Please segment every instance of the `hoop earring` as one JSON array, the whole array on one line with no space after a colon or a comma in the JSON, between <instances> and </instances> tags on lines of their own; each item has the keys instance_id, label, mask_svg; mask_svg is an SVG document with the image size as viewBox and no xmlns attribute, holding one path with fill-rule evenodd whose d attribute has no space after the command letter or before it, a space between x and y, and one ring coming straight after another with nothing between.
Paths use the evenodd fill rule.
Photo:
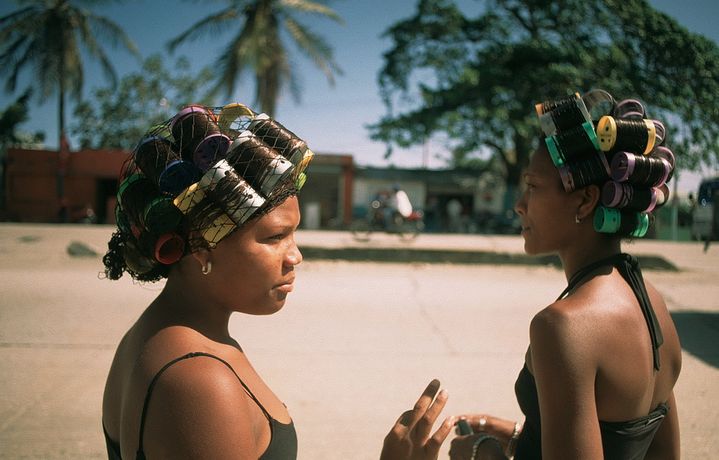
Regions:
<instances>
[{"instance_id":1,"label":"hoop earring","mask_svg":"<svg viewBox=\"0 0 719 460\"><path fill-rule=\"evenodd\" d=\"M580 224L582 221L580 217L579 218L578 214L575 214L575 224Z\"/></svg>"},{"instance_id":2,"label":"hoop earring","mask_svg":"<svg viewBox=\"0 0 719 460\"><path fill-rule=\"evenodd\" d=\"M203 275L207 275L211 273L212 269L212 264L210 260L209 262L208 260L207 265L203 265L201 270Z\"/></svg>"}]
</instances>

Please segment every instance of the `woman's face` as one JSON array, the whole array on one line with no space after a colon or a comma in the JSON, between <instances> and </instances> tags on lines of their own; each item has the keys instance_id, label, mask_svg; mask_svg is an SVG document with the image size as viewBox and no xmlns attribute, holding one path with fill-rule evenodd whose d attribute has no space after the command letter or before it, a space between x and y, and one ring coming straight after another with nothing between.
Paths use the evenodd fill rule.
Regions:
<instances>
[{"instance_id":1,"label":"woman's face","mask_svg":"<svg viewBox=\"0 0 719 460\"><path fill-rule=\"evenodd\" d=\"M561 251L575 235L575 216L578 210L578 203L571 194L565 192L557 169L553 164L546 149L543 145L532 155L529 165L522 178L523 193L515 205L515 211L519 214L522 226L522 235L525 242L524 247L527 254L537 254L557 252Z\"/></svg>"},{"instance_id":2,"label":"woman's face","mask_svg":"<svg viewBox=\"0 0 719 460\"><path fill-rule=\"evenodd\" d=\"M294 267L302 261L302 256L294 240L295 232L301 220L297 197L290 197L267 214L251 222L221 241L211 254L212 271L208 276L213 277L213 284L234 311L260 315L275 313L283 307L287 295L292 291L295 278Z\"/></svg>"}]
</instances>

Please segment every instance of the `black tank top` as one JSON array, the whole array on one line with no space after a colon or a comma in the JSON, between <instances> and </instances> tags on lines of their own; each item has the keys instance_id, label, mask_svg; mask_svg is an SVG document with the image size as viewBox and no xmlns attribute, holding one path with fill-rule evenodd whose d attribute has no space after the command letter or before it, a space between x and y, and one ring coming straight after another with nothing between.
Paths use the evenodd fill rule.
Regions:
<instances>
[{"instance_id":1,"label":"black tank top","mask_svg":"<svg viewBox=\"0 0 719 460\"><path fill-rule=\"evenodd\" d=\"M140 424L139 445L135 460L146 460L143 446L144 428L148 405L155 385L162 373L174 364L182 360L202 356L218 360L231 370L252 400L256 403L268 420L271 431L271 441L259 460L294 460L297 456L297 437L293 422L284 424L272 418L268 412L234 370L231 365L219 357L203 352L192 352L171 361L157 372L150 383L146 395L143 407ZM110 438L103 424L103 428L109 460L121 460L121 449L119 443Z\"/></svg>"},{"instance_id":2,"label":"black tank top","mask_svg":"<svg viewBox=\"0 0 719 460\"><path fill-rule=\"evenodd\" d=\"M644 417L628 421L618 422L607 422L599 421L603 448L604 458L623 460L643 459L658 429L669 410L668 406L662 403ZM647 294L637 259L627 254L619 254L591 264L577 272L570 280L566 289L557 299L562 299L590 273L601 266L613 265L630 286L636 297L642 310L652 341L654 367L657 371L660 366L658 348L663 342L662 333ZM525 363L515 383L515 393L520 407L525 416L525 422L517 444L515 460L541 459L541 433L540 414L536 383Z\"/></svg>"}]
</instances>

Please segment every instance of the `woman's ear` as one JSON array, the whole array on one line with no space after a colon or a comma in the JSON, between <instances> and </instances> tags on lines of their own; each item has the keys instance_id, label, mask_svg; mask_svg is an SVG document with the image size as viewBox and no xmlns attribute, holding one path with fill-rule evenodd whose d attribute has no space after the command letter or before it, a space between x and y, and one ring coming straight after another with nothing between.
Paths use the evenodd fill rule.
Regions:
<instances>
[{"instance_id":1,"label":"woman's ear","mask_svg":"<svg viewBox=\"0 0 719 460\"><path fill-rule=\"evenodd\" d=\"M197 261L201 269L202 270L206 270L211 264L211 253L208 249L201 248L191 253L192 257Z\"/></svg>"},{"instance_id":2,"label":"woman's ear","mask_svg":"<svg viewBox=\"0 0 719 460\"><path fill-rule=\"evenodd\" d=\"M601 196L601 191L598 185L589 185L577 191L579 196L580 201L576 214L579 219L583 221L590 217L599 203Z\"/></svg>"}]
</instances>

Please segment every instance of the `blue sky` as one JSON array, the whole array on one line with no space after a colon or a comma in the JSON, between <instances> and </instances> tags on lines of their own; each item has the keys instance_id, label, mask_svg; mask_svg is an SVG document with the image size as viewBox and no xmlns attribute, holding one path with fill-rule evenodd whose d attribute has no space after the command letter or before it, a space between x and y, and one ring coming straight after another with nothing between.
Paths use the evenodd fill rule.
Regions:
<instances>
[{"instance_id":1,"label":"blue sky","mask_svg":"<svg viewBox=\"0 0 719 460\"><path fill-rule=\"evenodd\" d=\"M392 24L413 14L417 0L335 0L330 4L344 20L344 26L329 20L303 21L333 45L336 60L345 73L338 77L334 87L329 86L324 75L298 53L293 53L301 77L302 101L298 106L287 93L279 101L276 118L307 141L316 152L353 154L356 163L363 165L394 165L417 168L423 164L422 148L395 151L390 160L383 160L385 145L370 140L366 125L377 122L384 112L377 85L377 76L382 63L382 53L389 49L391 42L380 35ZM164 43L210 12L220 9L222 2L128 0L120 4L103 5L92 10L115 21L137 44L143 57L164 50ZM650 0L650 4L673 17L690 30L703 35L719 43L719 29L715 22L719 15L719 2L715 0ZM48 145L55 148L57 135L56 99L41 106L34 100L31 106L31 119L21 127L28 131L42 130L46 132ZM201 39L194 44L184 45L175 53L189 56L198 68L214 60L216 56L208 39ZM138 65L126 52L112 52L118 75L137 70ZM678 184L681 193L695 190L699 177L716 171L704 171L698 174L681 172ZM442 144L430 141L428 167L444 166ZM92 87L103 85L98 67L87 62L86 94ZM252 86L248 85L247 89L240 88L231 100L249 104L253 102ZM472 0L459 0L458 4L468 13L479 11L483 2ZM12 2L1 2L0 16L17 8ZM0 107L4 107L17 96L1 92ZM23 89L33 76L22 74L18 86ZM230 34L219 37L219 43L224 46Z\"/></svg>"}]
</instances>

